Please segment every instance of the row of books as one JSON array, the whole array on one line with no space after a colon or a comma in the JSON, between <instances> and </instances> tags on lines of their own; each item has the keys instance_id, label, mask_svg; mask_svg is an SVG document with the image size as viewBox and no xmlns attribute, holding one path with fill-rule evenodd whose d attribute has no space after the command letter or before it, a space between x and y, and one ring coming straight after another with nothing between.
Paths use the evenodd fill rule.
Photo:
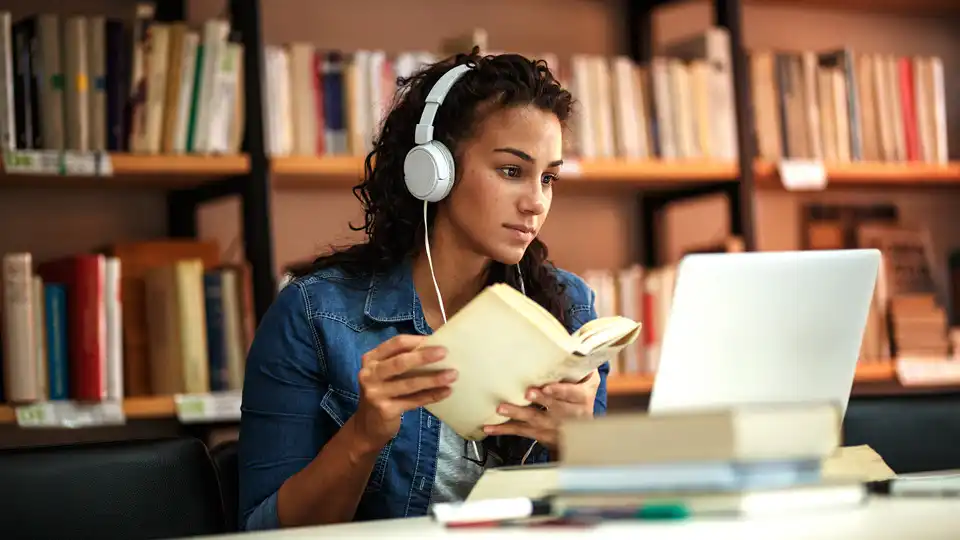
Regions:
<instances>
[{"instance_id":1,"label":"row of books","mask_svg":"<svg viewBox=\"0 0 960 540\"><path fill-rule=\"evenodd\" d=\"M0 12L0 130L0 142L5 150L51 149L129 151L149 154L238 153L243 136L243 46L231 39L229 23L223 19L207 20L197 30L183 22L157 22L152 4L141 3L129 23L117 18L34 14L12 23L10 12ZM860 53L843 50L790 52L758 50L749 53L756 140L760 156L775 162L783 158L822 160L830 164L857 161L915 161L944 164L948 159L943 61L939 58ZM562 60L555 54L523 53L546 61L579 101L568 151L582 158L735 160L738 154L729 33L713 26L702 33L668 44L645 65L626 58L576 54ZM363 155L371 149L372 140L394 96L397 81L454 50L403 52L393 56L378 50L322 50L310 43L296 42L281 46L267 45L264 53L267 148L269 155ZM485 53L503 52L490 47L483 31L470 35Z\"/></svg>"},{"instance_id":2,"label":"row of books","mask_svg":"<svg viewBox=\"0 0 960 540\"><path fill-rule=\"evenodd\" d=\"M153 3L140 3L130 20L97 16L34 14L13 22L10 12L0 12L0 129L2 150L126 151L147 154L208 153L233 154L239 152L243 134L242 45L229 40L231 28L226 20L214 19L204 22L198 31L183 22L156 22Z\"/></svg>"},{"instance_id":3,"label":"row of books","mask_svg":"<svg viewBox=\"0 0 960 540\"><path fill-rule=\"evenodd\" d=\"M253 332L249 272L244 265L219 264L217 251L200 242L156 241L113 246L103 252L78 254L38 263L30 252L8 253L2 256L2 329L3 401L22 403L67 399L86 402L122 399L126 397L240 390L246 354Z\"/></svg>"},{"instance_id":4,"label":"row of books","mask_svg":"<svg viewBox=\"0 0 960 540\"><path fill-rule=\"evenodd\" d=\"M943 61L936 57L857 53L849 47L834 51L816 52L751 51L750 61L757 144L760 156L774 162L783 158L818 160L827 163L846 163L860 161L944 164L948 161L947 118Z\"/></svg>"},{"instance_id":5,"label":"row of books","mask_svg":"<svg viewBox=\"0 0 960 540\"><path fill-rule=\"evenodd\" d=\"M951 322L948 316L948 310L936 284L932 241L924 228L902 222L894 205L831 205L816 203L805 208L805 244L808 249L876 248L882 252L884 261L868 317L861 354L862 362L884 362L893 358L944 359L954 353L950 337Z\"/></svg>"},{"instance_id":6,"label":"row of books","mask_svg":"<svg viewBox=\"0 0 960 540\"><path fill-rule=\"evenodd\" d=\"M792 52L750 51L749 60L755 119L754 133L761 156L770 160L809 159L833 163L861 161L946 163L947 157L946 107L942 59L935 57L906 57L840 50ZM638 64L623 56L574 55L561 61L555 54L527 55L544 59L580 102L574 118L570 152L583 158L735 160L737 156L735 111L729 35L724 28L714 27L692 37L669 44L648 63ZM269 149L270 155L362 155L370 150L372 138L393 98L397 77L405 77L440 56L431 52L404 52L391 57L382 51L324 51L307 42L266 47ZM477 39L486 53L496 54L483 36Z\"/></svg>"},{"instance_id":7,"label":"row of books","mask_svg":"<svg viewBox=\"0 0 960 540\"><path fill-rule=\"evenodd\" d=\"M543 58L579 102L569 151L583 158L707 158L734 161L737 154L729 41L726 30L714 27L703 34L671 46L676 57L655 59L647 70L625 57L607 58L594 55L575 55L563 62L554 54L524 54L530 58ZM266 100L268 153L273 156L363 155L368 152L384 114L392 104L398 77L406 77L441 57L441 52L402 52L392 57L379 50L322 50L309 42L265 46ZM485 55L503 52L487 48L485 38L478 39ZM467 51L468 44L460 50L443 50L444 54Z\"/></svg>"}]
</instances>

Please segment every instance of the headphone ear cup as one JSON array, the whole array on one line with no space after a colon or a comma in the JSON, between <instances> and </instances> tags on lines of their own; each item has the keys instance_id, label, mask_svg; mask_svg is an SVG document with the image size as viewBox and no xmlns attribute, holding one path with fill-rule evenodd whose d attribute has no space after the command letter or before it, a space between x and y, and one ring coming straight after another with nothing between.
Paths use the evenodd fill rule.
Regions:
<instances>
[{"instance_id":1,"label":"headphone ear cup","mask_svg":"<svg viewBox=\"0 0 960 540\"><path fill-rule=\"evenodd\" d=\"M438 142L432 141L425 144L416 146L409 151L404 162L404 171L405 183L409 192L418 199L433 202L441 201L449 192L452 185L453 171L453 159L446 147Z\"/></svg>"},{"instance_id":2,"label":"headphone ear cup","mask_svg":"<svg viewBox=\"0 0 960 540\"><path fill-rule=\"evenodd\" d=\"M455 163L452 154L442 142L434 141L437 150L443 157L447 165L447 174L439 180L437 187L438 191L440 191L440 199L445 198L451 191L454 183L455 175Z\"/></svg>"}]
</instances>

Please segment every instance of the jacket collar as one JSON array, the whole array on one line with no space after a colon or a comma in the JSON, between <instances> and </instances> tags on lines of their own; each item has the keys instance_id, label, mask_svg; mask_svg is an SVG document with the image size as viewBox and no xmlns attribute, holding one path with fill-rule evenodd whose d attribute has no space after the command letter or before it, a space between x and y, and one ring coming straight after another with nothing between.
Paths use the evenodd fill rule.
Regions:
<instances>
[{"instance_id":1,"label":"jacket collar","mask_svg":"<svg viewBox=\"0 0 960 540\"><path fill-rule=\"evenodd\" d=\"M365 303L364 314L369 318L375 321L385 323L391 323L403 321L412 321L418 333L427 335L432 332L425 320L419 298L414 285L412 273L412 261L407 257L403 262L384 272L377 273L372 276Z\"/></svg>"}]
</instances>

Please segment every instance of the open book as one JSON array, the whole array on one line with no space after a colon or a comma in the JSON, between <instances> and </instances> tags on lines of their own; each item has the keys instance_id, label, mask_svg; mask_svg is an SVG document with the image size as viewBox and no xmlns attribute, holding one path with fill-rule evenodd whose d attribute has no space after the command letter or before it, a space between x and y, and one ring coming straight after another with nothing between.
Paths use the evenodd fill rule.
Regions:
<instances>
[{"instance_id":1,"label":"open book","mask_svg":"<svg viewBox=\"0 0 960 540\"><path fill-rule=\"evenodd\" d=\"M531 403L524 397L528 388L561 381L578 382L639 338L641 324L624 317L605 317L589 321L571 335L557 319L537 303L506 284L495 284L485 289L424 342L421 346L443 346L449 352L444 360L420 369L429 371L453 368L460 372L449 397L425 408L467 440L484 439L483 426L503 423L510 420L496 413L496 408L504 402L525 406Z\"/></svg>"}]
</instances>

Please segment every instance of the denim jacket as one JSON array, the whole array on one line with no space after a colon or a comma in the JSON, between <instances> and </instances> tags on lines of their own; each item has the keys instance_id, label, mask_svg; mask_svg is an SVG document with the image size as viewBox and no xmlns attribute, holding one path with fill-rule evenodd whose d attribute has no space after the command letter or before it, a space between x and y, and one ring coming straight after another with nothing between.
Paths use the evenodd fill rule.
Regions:
<instances>
[{"instance_id":1,"label":"denim jacket","mask_svg":"<svg viewBox=\"0 0 960 540\"><path fill-rule=\"evenodd\" d=\"M243 391L239 449L239 478L240 528L250 530L278 528L277 492L282 484L314 459L322 447L357 410L359 399L358 373L362 354L400 333L430 335L412 279L409 261L391 272L364 279L348 277L337 268L325 269L291 282L281 292L260 323L248 355ZM423 408L403 414L399 433L380 452L356 512L354 520L384 519L427 514L435 474L441 422ZM568 330L572 332L596 316L593 292L577 275L561 270L556 270L568 296ZM606 381L609 365L600 367L600 383L594 406L595 416L606 412ZM528 464L549 461L547 451L531 454Z\"/></svg>"}]
</instances>

